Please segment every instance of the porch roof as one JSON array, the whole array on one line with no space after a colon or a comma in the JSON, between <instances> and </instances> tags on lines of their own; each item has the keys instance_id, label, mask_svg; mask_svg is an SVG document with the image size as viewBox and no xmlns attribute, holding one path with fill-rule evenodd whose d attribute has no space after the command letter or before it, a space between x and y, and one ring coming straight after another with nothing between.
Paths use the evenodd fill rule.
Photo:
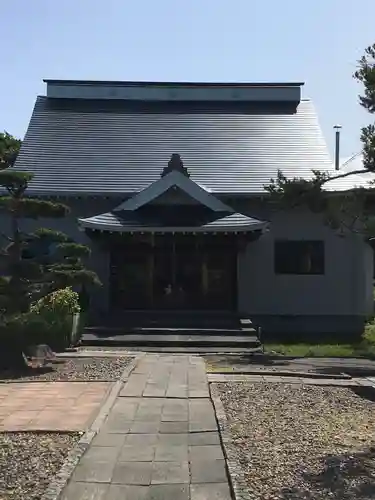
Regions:
<instances>
[{"instance_id":1,"label":"porch roof","mask_svg":"<svg viewBox=\"0 0 375 500\"><path fill-rule=\"evenodd\" d=\"M158 210L154 210L147 213L136 211L109 212L88 218L79 219L80 226L85 229L102 231L126 233L133 232L158 232L162 233L169 232L201 233L230 232L238 232L243 233L256 231L266 229L268 223L245 215L240 213L215 213L216 218L199 218L192 221L180 216L180 223L164 220L163 213Z\"/></svg>"}]
</instances>

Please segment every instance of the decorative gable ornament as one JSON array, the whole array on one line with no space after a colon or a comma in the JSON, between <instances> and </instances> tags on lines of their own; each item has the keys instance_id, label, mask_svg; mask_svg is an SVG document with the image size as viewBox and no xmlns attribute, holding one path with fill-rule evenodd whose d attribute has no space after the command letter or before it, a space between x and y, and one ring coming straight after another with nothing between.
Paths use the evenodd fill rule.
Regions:
<instances>
[{"instance_id":1,"label":"decorative gable ornament","mask_svg":"<svg viewBox=\"0 0 375 500\"><path fill-rule=\"evenodd\" d=\"M164 168L161 174L161 177L163 177L174 171L180 172L180 173L189 178L190 178L190 175L186 167L184 167L183 162L179 154L175 153L171 154L171 158L168 163L167 167Z\"/></svg>"}]
</instances>

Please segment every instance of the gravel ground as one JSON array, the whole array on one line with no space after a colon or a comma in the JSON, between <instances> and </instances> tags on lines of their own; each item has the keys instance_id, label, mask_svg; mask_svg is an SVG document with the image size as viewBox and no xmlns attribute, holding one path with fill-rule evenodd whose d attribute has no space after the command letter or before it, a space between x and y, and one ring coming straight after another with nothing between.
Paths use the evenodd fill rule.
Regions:
<instances>
[{"instance_id":1,"label":"gravel ground","mask_svg":"<svg viewBox=\"0 0 375 500\"><path fill-rule=\"evenodd\" d=\"M133 358L129 357L111 357L83 358L74 357L70 358L62 358L50 363L46 367L40 368L30 368L28 372L22 373L0 372L0 382L25 381L31 380L36 381L111 381L118 380L123 371Z\"/></svg>"},{"instance_id":2,"label":"gravel ground","mask_svg":"<svg viewBox=\"0 0 375 500\"><path fill-rule=\"evenodd\" d=\"M50 482L63 464L68 453L80 438L80 433L59 434L55 433L5 433L0 435L0 500L39 500Z\"/></svg>"},{"instance_id":3,"label":"gravel ground","mask_svg":"<svg viewBox=\"0 0 375 500\"><path fill-rule=\"evenodd\" d=\"M362 388L360 396L348 388L278 384L225 383L216 385L225 409L233 442L245 475L251 499L269 500L273 499L344 500L366 500L375 498L375 410L374 393L372 389Z\"/></svg>"}]
</instances>

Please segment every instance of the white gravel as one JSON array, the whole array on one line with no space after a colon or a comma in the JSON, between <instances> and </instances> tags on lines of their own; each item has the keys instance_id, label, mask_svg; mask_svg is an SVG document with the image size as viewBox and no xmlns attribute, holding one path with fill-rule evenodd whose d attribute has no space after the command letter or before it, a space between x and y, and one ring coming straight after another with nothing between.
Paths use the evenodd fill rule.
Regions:
<instances>
[{"instance_id":1,"label":"white gravel","mask_svg":"<svg viewBox=\"0 0 375 500\"><path fill-rule=\"evenodd\" d=\"M218 388L225 409L233 442L244 471L251 499L268 500L275 499L342 500L366 500L375 498L375 402L358 395L349 388L271 383L221 383L214 386ZM362 388L371 395L371 389Z\"/></svg>"},{"instance_id":2,"label":"white gravel","mask_svg":"<svg viewBox=\"0 0 375 500\"><path fill-rule=\"evenodd\" d=\"M62 466L67 455L80 438L80 433L34 433L28 432L22 433L17 432L13 433L0 433L0 500L39 500L51 481Z\"/></svg>"},{"instance_id":3,"label":"white gravel","mask_svg":"<svg viewBox=\"0 0 375 500\"><path fill-rule=\"evenodd\" d=\"M27 373L7 372L0 373L0 382L25 381L111 381L118 380L124 370L133 358L124 356L120 357L83 357L61 358L40 369L31 367Z\"/></svg>"}]
</instances>

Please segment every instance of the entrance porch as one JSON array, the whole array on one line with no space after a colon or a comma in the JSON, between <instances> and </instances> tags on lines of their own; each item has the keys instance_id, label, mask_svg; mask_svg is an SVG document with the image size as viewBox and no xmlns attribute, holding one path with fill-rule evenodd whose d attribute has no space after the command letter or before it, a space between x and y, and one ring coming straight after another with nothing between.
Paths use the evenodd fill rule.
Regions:
<instances>
[{"instance_id":1,"label":"entrance porch","mask_svg":"<svg viewBox=\"0 0 375 500\"><path fill-rule=\"evenodd\" d=\"M267 223L237 212L192 180L179 155L173 154L160 178L142 191L127 199L109 212L79 220L80 225L109 257L108 289L108 315L132 311L185 312L189 311L234 312L238 310L237 292L238 266L238 254L252 241L260 237L267 227Z\"/></svg>"}]
</instances>

